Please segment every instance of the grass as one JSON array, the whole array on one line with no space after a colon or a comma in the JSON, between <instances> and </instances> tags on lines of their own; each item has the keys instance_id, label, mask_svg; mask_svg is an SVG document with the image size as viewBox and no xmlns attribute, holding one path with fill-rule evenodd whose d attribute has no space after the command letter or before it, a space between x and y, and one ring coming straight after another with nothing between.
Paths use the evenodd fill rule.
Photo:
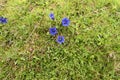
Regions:
<instances>
[{"instance_id":1,"label":"grass","mask_svg":"<svg viewBox=\"0 0 120 80\"><path fill-rule=\"evenodd\" d=\"M7 24L0 24L0 80L120 80L120 0L0 0L0 16L3 16L9 19ZM61 45L56 42L56 36L52 37L49 33L49 28L54 25L58 28L59 34L65 36L65 43ZM68 17L71 21L70 27L61 27L61 20L63 17ZM54 12L55 16L55 23L48 16L50 12Z\"/></svg>"}]
</instances>

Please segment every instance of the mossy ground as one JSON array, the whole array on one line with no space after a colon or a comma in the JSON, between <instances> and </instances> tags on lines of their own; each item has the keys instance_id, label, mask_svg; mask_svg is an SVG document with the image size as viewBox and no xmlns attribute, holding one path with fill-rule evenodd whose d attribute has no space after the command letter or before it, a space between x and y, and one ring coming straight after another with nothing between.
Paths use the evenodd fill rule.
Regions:
<instances>
[{"instance_id":1,"label":"mossy ground","mask_svg":"<svg viewBox=\"0 0 120 80\"><path fill-rule=\"evenodd\" d=\"M0 24L0 80L120 80L120 0L0 0L0 16L3 16L9 19L7 24ZM65 38L65 42L61 45L56 42L56 36L53 37L49 35L49 28L54 25L55 25L60 33L57 35L63 35ZM61 20L63 17L67 17L70 19L71 23L69 27L65 27L61 26ZM49 17L50 12L54 12L55 16L55 22L51 21Z\"/></svg>"}]
</instances>

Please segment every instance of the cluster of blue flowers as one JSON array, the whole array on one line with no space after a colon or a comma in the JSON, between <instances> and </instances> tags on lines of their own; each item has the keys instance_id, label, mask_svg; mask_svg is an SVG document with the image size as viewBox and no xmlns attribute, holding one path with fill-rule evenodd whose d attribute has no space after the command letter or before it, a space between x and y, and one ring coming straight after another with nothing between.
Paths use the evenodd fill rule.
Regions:
<instances>
[{"instance_id":1,"label":"cluster of blue flowers","mask_svg":"<svg viewBox=\"0 0 120 80\"><path fill-rule=\"evenodd\" d=\"M62 26L66 26L65 27L69 26L70 22L70 20L69 19L65 17L66 18L63 18L61 22ZM49 29L49 33L53 36L57 34L58 32L56 27L52 27L50 28ZM58 35L56 42L58 42L60 44L64 43L65 39L64 36ZM4 24L7 23L7 18L1 17L0 18L0 23ZM53 13L50 13L49 18L50 16L50 19L54 20L55 18Z\"/></svg>"},{"instance_id":2,"label":"cluster of blue flowers","mask_svg":"<svg viewBox=\"0 0 120 80\"><path fill-rule=\"evenodd\" d=\"M63 18L61 22L62 26L66 26L65 27L69 26L70 22L70 20L69 19L65 17L66 18ZM57 34L58 32L56 27L52 27L50 28L49 29L49 33L53 36ZM64 36L60 36L60 34L57 38L56 42L58 42L60 44L64 43L65 39ZM54 20L55 18L53 13L50 13L49 18L50 16L50 19Z\"/></svg>"},{"instance_id":3,"label":"cluster of blue flowers","mask_svg":"<svg viewBox=\"0 0 120 80\"><path fill-rule=\"evenodd\" d=\"M0 23L4 24L7 23L7 18L1 17L0 18Z\"/></svg>"}]
</instances>

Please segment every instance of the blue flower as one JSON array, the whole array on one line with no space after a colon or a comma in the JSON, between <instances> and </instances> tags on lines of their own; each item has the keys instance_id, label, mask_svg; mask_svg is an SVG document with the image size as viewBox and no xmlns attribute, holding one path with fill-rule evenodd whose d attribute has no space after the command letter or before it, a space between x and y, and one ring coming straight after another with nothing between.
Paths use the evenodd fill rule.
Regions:
<instances>
[{"instance_id":1,"label":"blue flower","mask_svg":"<svg viewBox=\"0 0 120 80\"><path fill-rule=\"evenodd\" d=\"M70 20L69 19L65 17L65 18L62 19L62 25L65 26L69 26L70 22Z\"/></svg>"},{"instance_id":2,"label":"blue flower","mask_svg":"<svg viewBox=\"0 0 120 80\"><path fill-rule=\"evenodd\" d=\"M60 44L64 43L65 39L64 40L64 36L58 36L56 41Z\"/></svg>"},{"instance_id":3,"label":"blue flower","mask_svg":"<svg viewBox=\"0 0 120 80\"><path fill-rule=\"evenodd\" d=\"M3 24L7 23L7 18L0 17L0 23L4 23Z\"/></svg>"},{"instance_id":4,"label":"blue flower","mask_svg":"<svg viewBox=\"0 0 120 80\"><path fill-rule=\"evenodd\" d=\"M54 14L52 13L50 13L49 17L53 20L54 20Z\"/></svg>"},{"instance_id":5,"label":"blue flower","mask_svg":"<svg viewBox=\"0 0 120 80\"><path fill-rule=\"evenodd\" d=\"M53 28L49 28L49 31L51 35L53 35L57 34L57 30L56 27L51 27Z\"/></svg>"}]
</instances>

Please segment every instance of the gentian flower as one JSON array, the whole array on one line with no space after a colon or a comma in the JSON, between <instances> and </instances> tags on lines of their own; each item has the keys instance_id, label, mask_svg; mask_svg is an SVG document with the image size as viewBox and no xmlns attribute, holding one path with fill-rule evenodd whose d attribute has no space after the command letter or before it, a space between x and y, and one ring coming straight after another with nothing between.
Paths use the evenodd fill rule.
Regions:
<instances>
[{"instance_id":1,"label":"gentian flower","mask_svg":"<svg viewBox=\"0 0 120 80\"><path fill-rule=\"evenodd\" d=\"M3 24L7 23L7 18L0 17L0 23L4 23Z\"/></svg>"},{"instance_id":2,"label":"gentian flower","mask_svg":"<svg viewBox=\"0 0 120 80\"><path fill-rule=\"evenodd\" d=\"M50 13L49 17L53 20L54 20L54 14L52 13Z\"/></svg>"},{"instance_id":3,"label":"gentian flower","mask_svg":"<svg viewBox=\"0 0 120 80\"><path fill-rule=\"evenodd\" d=\"M53 35L57 34L57 30L56 27L51 27L53 28L49 28L49 31L51 35Z\"/></svg>"},{"instance_id":4,"label":"gentian flower","mask_svg":"<svg viewBox=\"0 0 120 80\"><path fill-rule=\"evenodd\" d=\"M70 20L69 19L65 17L65 18L62 19L62 25L65 26L69 26L70 22Z\"/></svg>"},{"instance_id":5,"label":"gentian flower","mask_svg":"<svg viewBox=\"0 0 120 80\"><path fill-rule=\"evenodd\" d=\"M56 41L60 44L64 43L65 39L64 40L64 36L58 36Z\"/></svg>"}]
</instances>

